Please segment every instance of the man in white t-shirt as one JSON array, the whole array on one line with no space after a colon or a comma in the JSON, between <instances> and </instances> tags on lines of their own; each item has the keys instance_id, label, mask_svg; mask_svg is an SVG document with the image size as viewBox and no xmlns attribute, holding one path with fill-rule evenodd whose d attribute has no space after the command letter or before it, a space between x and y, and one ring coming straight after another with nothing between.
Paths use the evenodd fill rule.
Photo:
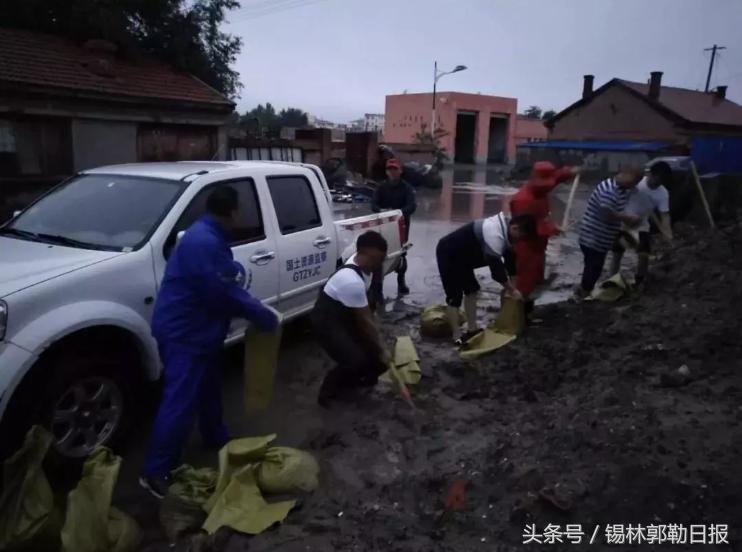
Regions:
<instances>
[{"instance_id":1,"label":"man in white t-shirt","mask_svg":"<svg viewBox=\"0 0 742 552\"><path fill-rule=\"evenodd\" d=\"M455 345L460 346L481 331L477 326L477 302L480 286L474 269L485 267L489 267L493 279L502 285L507 294L518 299L523 300L511 277L516 274L512 242L533 237L536 233L536 220L532 215L524 214L512 218L502 213L490 217L470 222L440 239L436 249L436 256L441 280L446 297L447 316ZM461 336L459 322L459 311L463 301L468 331Z\"/></svg>"},{"instance_id":2,"label":"man in white t-shirt","mask_svg":"<svg viewBox=\"0 0 742 552\"><path fill-rule=\"evenodd\" d=\"M668 241L672 241L672 233L669 209L669 193L664 184L669 183L672 178L672 173L668 164L664 162L659 162L651 166L648 173L636 187L630 196L624 212L640 219L639 226L633 230L623 229L613 248L613 253L611 271L612 275L619 272L622 258L627 246L636 248L638 255L637 273L635 279L636 284L641 284L647 276L651 249L650 218L655 212L659 213L659 219L655 219L655 227L659 221L658 229Z\"/></svg>"},{"instance_id":3,"label":"man in white t-shirt","mask_svg":"<svg viewBox=\"0 0 742 552\"><path fill-rule=\"evenodd\" d=\"M350 389L375 385L380 375L386 371L389 359L387 351L382 344L378 328L369 306L367 295L373 273L382 268L387 252L387 241L377 232L369 231L359 236L356 246L357 253L329 279L320 293L311 316L315 334L320 344L336 364L326 376L320 389L318 401L325 408L330 401L337 398Z\"/></svg>"}]
</instances>

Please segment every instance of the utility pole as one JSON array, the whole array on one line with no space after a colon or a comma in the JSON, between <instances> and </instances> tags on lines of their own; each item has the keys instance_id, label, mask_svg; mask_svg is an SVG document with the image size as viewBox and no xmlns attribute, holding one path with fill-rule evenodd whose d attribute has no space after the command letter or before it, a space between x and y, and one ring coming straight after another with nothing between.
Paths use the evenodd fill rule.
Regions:
<instances>
[{"instance_id":1,"label":"utility pole","mask_svg":"<svg viewBox=\"0 0 742 552\"><path fill-rule=\"evenodd\" d=\"M437 60L434 63L434 84L433 88L432 109L431 135L434 139L435 134L436 120L436 88L438 79Z\"/></svg>"},{"instance_id":2,"label":"utility pole","mask_svg":"<svg viewBox=\"0 0 742 552\"><path fill-rule=\"evenodd\" d=\"M467 69L467 67L463 65L457 65L453 70L449 71L443 71L439 72L437 68L437 60L434 63L434 82L433 91L432 110L431 133L433 137L435 136L436 124L436 95L437 83L440 78L446 75L462 71Z\"/></svg>"},{"instance_id":3,"label":"utility pole","mask_svg":"<svg viewBox=\"0 0 742 552\"><path fill-rule=\"evenodd\" d=\"M707 77L705 88L705 92L708 93L709 91L710 82L713 68L716 55L718 51L726 49L726 47L718 46L715 43L712 48L707 48L703 51L712 51Z\"/></svg>"}]
</instances>

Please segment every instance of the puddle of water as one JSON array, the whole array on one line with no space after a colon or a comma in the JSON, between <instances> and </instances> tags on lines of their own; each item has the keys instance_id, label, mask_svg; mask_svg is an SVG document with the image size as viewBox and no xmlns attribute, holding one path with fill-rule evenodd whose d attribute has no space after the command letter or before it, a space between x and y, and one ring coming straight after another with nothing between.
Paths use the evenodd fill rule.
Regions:
<instances>
[{"instance_id":1,"label":"puddle of water","mask_svg":"<svg viewBox=\"0 0 742 552\"><path fill-rule=\"evenodd\" d=\"M443 173L443 187L439 190L417 189L418 209L412 218L410 240L413 245L408 256L409 267L407 277L411 294L402 300L406 304L422 307L443 302L444 296L438 273L435 251L438 241L445 235L470 221L494 215L507 208L510 198L517 190L520 183L505 182L500 167L468 167L449 169ZM578 246L575 224L582 212L591 188L583 185L576 194L571 218L572 224L564 235L551 240L547 253L547 273L556 272L557 276L550 289L543 294L538 302L547 303L566 300L582 271L582 256ZM498 304L500 286L492 281L487 268L476 271L483 289L483 308ZM569 189L569 185L562 185L551 193L552 217L561 224ZM370 213L369 203L336 204L336 213L344 218ZM385 281L385 297L392 299L396 297L396 279L390 275ZM387 311L395 307L395 301L387 303Z\"/></svg>"}]
</instances>

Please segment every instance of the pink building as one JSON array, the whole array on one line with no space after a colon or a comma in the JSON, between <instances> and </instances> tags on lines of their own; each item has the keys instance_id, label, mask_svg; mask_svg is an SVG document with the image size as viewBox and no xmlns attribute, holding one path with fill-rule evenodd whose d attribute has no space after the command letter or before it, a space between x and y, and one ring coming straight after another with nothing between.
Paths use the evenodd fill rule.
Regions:
<instances>
[{"instance_id":1,"label":"pink building","mask_svg":"<svg viewBox=\"0 0 742 552\"><path fill-rule=\"evenodd\" d=\"M515 137L516 145L538 141L546 141L548 134L548 130L545 125L543 120L539 119L534 119L523 116L518 116L516 122L516 128Z\"/></svg>"},{"instance_id":2,"label":"pink building","mask_svg":"<svg viewBox=\"0 0 742 552\"><path fill-rule=\"evenodd\" d=\"M441 144L454 161L462 163L494 163L511 162L515 161L517 102L516 98L511 98L454 92L437 92L436 97L436 127L449 133L441 139ZM385 128L385 140L390 143L412 143L423 125L430 130L432 114L432 93L392 95L386 97Z\"/></svg>"}]
</instances>

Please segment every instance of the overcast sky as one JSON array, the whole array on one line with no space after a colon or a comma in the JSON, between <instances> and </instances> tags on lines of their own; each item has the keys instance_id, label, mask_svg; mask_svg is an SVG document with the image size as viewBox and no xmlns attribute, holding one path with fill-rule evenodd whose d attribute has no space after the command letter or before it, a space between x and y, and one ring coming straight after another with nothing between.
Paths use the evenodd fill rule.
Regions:
<instances>
[{"instance_id":1,"label":"overcast sky","mask_svg":"<svg viewBox=\"0 0 742 552\"><path fill-rule=\"evenodd\" d=\"M463 63L469 70L441 78L438 89L516 97L520 111L533 104L558 111L580 98L583 74L595 74L597 87L613 77L645 82L653 70L664 71L663 84L703 89L710 55L702 50L715 44L727 46L715 68L711 84L729 84L728 97L742 104L742 0L242 0L242 8L231 13L226 30L243 38L244 46L236 66L245 87L237 107L241 111L269 101L279 108L294 106L334 122L346 122L369 112L383 112L385 94L431 91L434 59L444 70Z\"/></svg>"}]
</instances>

